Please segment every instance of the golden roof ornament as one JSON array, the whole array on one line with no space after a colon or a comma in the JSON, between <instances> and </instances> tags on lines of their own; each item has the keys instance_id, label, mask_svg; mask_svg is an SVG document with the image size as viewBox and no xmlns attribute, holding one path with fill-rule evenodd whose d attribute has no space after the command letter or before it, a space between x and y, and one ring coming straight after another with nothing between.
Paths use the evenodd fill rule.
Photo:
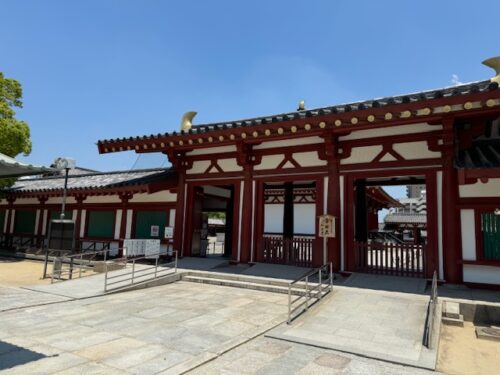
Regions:
<instances>
[{"instance_id":1,"label":"golden roof ornament","mask_svg":"<svg viewBox=\"0 0 500 375\"><path fill-rule=\"evenodd\" d=\"M499 84L500 84L500 56L496 56L483 61L482 64L483 64L495 70L496 74L496 76L492 77L490 80Z\"/></svg>"},{"instance_id":2,"label":"golden roof ornament","mask_svg":"<svg viewBox=\"0 0 500 375\"><path fill-rule=\"evenodd\" d=\"M186 131L186 132L190 130L192 126L192 121L195 116L196 116L197 112L191 111L184 113L184 114L181 121L181 126L180 130L182 131Z\"/></svg>"}]
</instances>

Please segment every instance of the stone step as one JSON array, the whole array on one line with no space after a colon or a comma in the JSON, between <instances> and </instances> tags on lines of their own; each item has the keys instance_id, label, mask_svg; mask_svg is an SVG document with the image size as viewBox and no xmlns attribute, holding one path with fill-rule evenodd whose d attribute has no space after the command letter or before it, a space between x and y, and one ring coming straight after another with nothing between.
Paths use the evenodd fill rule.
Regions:
<instances>
[{"instance_id":1,"label":"stone step","mask_svg":"<svg viewBox=\"0 0 500 375\"><path fill-rule=\"evenodd\" d=\"M186 271L183 275L215 279L229 280L234 281L274 286L279 286L288 288L289 280L269 278L269 277L252 276L246 275L215 272L191 271ZM304 281L299 283L296 283L294 287L298 289L305 289L305 285Z\"/></svg>"},{"instance_id":2,"label":"stone step","mask_svg":"<svg viewBox=\"0 0 500 375\"><path fill-rule=\"evenodd\" d=\"M443 306L443 317L454 319L460 319L461 314L460 313L460 305L458 302L444 301ZM462 315L462 319L463 321L463 317Z\"/></svg>"},{"instance_id":3,"label":"stone step","mask_svg":"<svg viewBox=\"0 0 500 375\"><path fill-rule=\"evenodd\" d=\"M482 339L487 340L500 342L500 327L487 327L477 326L475 332L476 330L476 336L478 339Z\"/></svg>"},{"instance_id":4,"label":"stone step","mask_svg":"<svg viewBox=\"0 0 500 375\"><path fill-rule=\"evenodd\" d=\"M464 327L464 320L463 315L460 314L458 318L452 318L444 316L442 318L442 323L446 325Z\"/></svg>"},{"instance_id":5,"label":"stone step","mask_svg":"<svg viewBox=\"0 0 500 375\"><path fill-rule=\"evenodd\" d=\"M235 287L278 293L287 294L288 292L288 284L286 286L267 284L256 282L243 281L230 279L231 278L220 278L200 276L188 275L182 275L182 280L185 281L203 283L213 285L217 285ZM300 288L294 288L290 291L294 295L304 295L304 290ZM311 295L314 297L318 292L311 292Z\"/></svg>"}]
</instances>

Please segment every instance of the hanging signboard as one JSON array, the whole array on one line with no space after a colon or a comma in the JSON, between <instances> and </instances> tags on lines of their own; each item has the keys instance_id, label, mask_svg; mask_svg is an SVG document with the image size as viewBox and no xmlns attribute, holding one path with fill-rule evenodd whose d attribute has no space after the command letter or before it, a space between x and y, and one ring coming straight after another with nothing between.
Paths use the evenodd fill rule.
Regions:
<instances>
[{"instance_id":1,"label":"hanging signboard","mask_svg":"<svg viewBox=\"0 0 500 375\"><path fill-rule=\"evenodd\" d=\"M167 239L172 239L173 237L173 227L168 227L168 226L164 228L164 238Z\"/></svg>"},{"instance_id":2,"label":"hanging signboard","mask_svg":"<svg viewBox=\"0 0 500 375\"><path fill-rule=\"evenodd\" d=\"M150 232L150 236L153 237L159 237L159 225L151 225Z\"/></svg>"},{"instance_id":3,"label":"hanging signboard","mask_svg":"<svg viewBox=\"0 0 500 375\"><path fill-rule=\"evenodd\" d=\"M335 216L331 215L320 215L319 218L319 237L324 237L331 238L335 237Z\"/></svg>"}]
</instances>

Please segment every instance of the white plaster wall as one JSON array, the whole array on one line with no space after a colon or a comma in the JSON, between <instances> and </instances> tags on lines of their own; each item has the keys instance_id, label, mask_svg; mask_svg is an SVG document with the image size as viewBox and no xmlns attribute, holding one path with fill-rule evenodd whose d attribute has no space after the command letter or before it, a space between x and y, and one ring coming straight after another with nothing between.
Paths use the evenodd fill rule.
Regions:
<instances>
[{"instance_id":1,"label":"white plaster wall","mask_svg":"<svg viewBox=\"0 0 500 375\"><path fill-rule=\"evenodd\" d=\"M47 200L46 204L62 204L62 197L51 197ZM76 203L76 199L75 198L70 196L66 198L66 204L74 204ZM85 202L87 202L86 200ZM16 202L17 204L17 201ZM38 201L37 202L38 204Z\"/></svg>"},{"instance_id":2,"label":"white plaster wall","mask_svg":"<svg viewBox=\"0 0 500 375\"><path fill-rule=\"evenodd\" d=\"M242 171L243 169L242 167L238 165L236 159L220 159L219 161L218 159L218 164L222 169L225 172ZM212 169L212 172L217 172L216 170Z\"/></svg>"},{"instance_id":3,"label":"white plaster wall","mask_svg":"<svg viewBox=\"0 0 500 375\"><path fill-rule=\"evenodd\" d=\"M470 209L463 209L460 211L461 221L461 226L462 248L462 258L465 260L476 260L476 236L475 229L474 210Z\"/></svg>"},{"instance_id":4,"label":"white plaster wall","mask_svg":"<svg viewBox=\"0 0 500 375\"><path fill-rule=\"evenodd\" d=\"M500 197L500 179L489 179L487 183L481 183L479 180L477 183L468 185L460 185L459 188L460 197Z\"/></svg>"},{"instance_id":5,"label":"white plaster wall","mask_svg":"<svg viewBox=\"0 0 500 375\"><path fill-rule=\"evenodd\" d=\"M118 195L106 195L102 196L89 196L84 202L85 204L92 203L121 203L121 200Z\"/></svg>"},{"instance_id":6,"label":"white plaster wall","mask_svg":"<svg viewBox=\"0 0 500 375\"><path fill-rule=\"evenodd\" d=\"M134 194L133 198L128 201L131 203L136 203L159 202L176 202L177 194L166 191L161 191L150 194L145 193L139 194Z\"/></svg>"},{"instance_id":7,"label":"white plaster wall","mask_svg":"<svg viewBox=\"0 0 500 375\"><path fill-rule=\"evenodd\" d=\"M254 169L257 170L261 170L274 169L283 161L284 157L284 155L280 154L276 155L269 155L263 156L260 164L255 166Z\"/></svg>"},{"instance_id":8,"label":"white plaster wall","mask_svg":"<svg viewBox=\"0 0 500 375\"><path fill-rule=\"evenodd\" d=\"M340 137L340 141L370 138L386 136L397 135L411 134L425 132L433 131L442 129L442 125L430 125L426 123L417 123L413 124L405 125L400 125L392 127L364 130L354 131L350 134L346 136Z\"/></svg>"},{"instance_id":9,"label":"white plaster wall","mask_svg":"<svg viewBox=\"0 0 500 375\"><path fill-rule=\"evenodd\" d=\"M315 204L294 204L294 233L309 234L315 234L315 225L316 217L315 208ZM283 221L283 215L281 219Z\"/></svg>"},{"instance_id":10,"label":"white plaster wall","mask_svg":"<svg viewBox=\"0 0 500 375\"><path fill-rule=\"evenodd\" d=\"M293 154L293 158L303 167L318 166L322 166L327 165L327 161L318 159L318 153L313 151L314 152L309 152L295 153Z\"/></svg>"},{"instance_id":11,"label":"white plaster wall","mask_svg":"<svg viewBox=\"0 0 500 375\"><path fill-rule=\"evenodd\" d=\"M128 209L126 215L127 213L126 222L126 230L125 237L126 239L130 239L131 238L132 226L133 215L133 211L132 209Z\"/></svg>"},{"instance_id":12,"label":"white plaster wall","mask_svg":"<svg viewBox=\"0 0 500 375\"><path fill-rule=\"evenodd\" d=\"M203 161L194 161L191 169L187 170L186 174L196 174L203 173L206 171L210 164L210 161L206 160L201 160Z\"/></svg>"},{"instance_id":13,"label":"white plaster wall","mask_svg":"<svg viewBox=\"0 0 500 375\"><path fill-rule=\"evenodd\" d=\"M352 149L350 157L345 159L341 159L341 164L367 163L372 161L383 149L381 145L376 146L356 147Z\"/></svg>"},{"instance_id":14,"label":"white plaster wall","mask_svg":"<svg viewBox=\"0 0 500 375\"><path fill-rule=\"evenodd\" d=\"M393 145L393 149L406 159L412 160L413 159L441 158L441 152L435 152L428 150L427 142L421 141L422 142L398 143Z\"/></svg>"},{"instance_id":15,"label":"white plaster wall","mask_svg":"<svg viewBox=\"0 0 500 375\"><path fill-rule=\"evenodd\" d=\"M80 233L80 237L84 237L85 236L85 232L86 214L86 210L84 209L82 209L81 212L82 217L81 215Z\"/></svg>"},{"instance_id":16,"label":"white plaster wall","mask_svg":"<svg viewBox=\"0 0 500 375\"><path fill-rule=\"evenodd\" d=\"M169 218L169 226L174 227L175 225L175 217L176 211L175 209L171 209L170 211Z\"/></svg>"},{"instance_id":17,"label":"white plaster wall","mask_svg":"<svg viewBox=\"0 0 500 375\"><path fill-rule=\"evenodd\" d=\"M280 147L287 147L299 145L316 144L324 144L324 140L320 137L315 136L313 137L304 137L285 140L274 141L264 142L260 144L253 147L255 149L266 149Z\"/></svg>"},{"instance_id":18,"label":"white plaster wall","mask_svg":"<svg viewBox=\"0 0 500 375\"><path fill-rule=\"evenodd\" d=\"M21 199L16 199L15 203L16 205L31 204L37 205L39 204L39 200L36 198L19 198Z\"/></svg>"},{"instance_id":19,"label":"white plaster wall","mask_svg":"<svg viewBox=\"0 0 500 375\"><path fill-rule=\"evenodd\" d=\"M186 154L187 156L196 155L217 154L223 153L226 152L233 152L237 150L236 146L234 145L228 145L230 146L210 147L202 148L198 148L194 150L187 153Z\"/></svg>"},{"instance_id":20,"label":"white plaster wall","mask_svg":"<svg viewBox=\"0 0 500 375\"><path fill-rule=\"evenodd\" d=\"M485 266L473 265L463 265L463 276L464 282L482 283L493 284L500 284L500 267Z\"/></svg>"},{"instance_id":21,"label":"white plaster wall","mask_svg":"<svg viewBox=\"0 0 500 375\"><path fill-rule=\"evenodd\" d=\"M116 210L115 224L114 233L114 239L118 240L120 238L121 222L123 211L122 209L117 209L119 210Z\"/></svg>"},{"instance_id":22,"label":"white plaster wall","mask_svg":"<svg viewBox=\"0 0 500 375\"><path fill-rule=\"evenodd\" d=\"M283 226L284 204L264 204L264 232L267 233L271 232L272 233L283 233Z\"/></svg>"}]
</instances>

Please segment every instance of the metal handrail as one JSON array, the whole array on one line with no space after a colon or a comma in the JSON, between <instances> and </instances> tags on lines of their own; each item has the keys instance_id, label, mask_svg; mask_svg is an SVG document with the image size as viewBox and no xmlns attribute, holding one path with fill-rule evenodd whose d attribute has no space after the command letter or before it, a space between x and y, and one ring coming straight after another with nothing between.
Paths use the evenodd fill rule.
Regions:
<instances>
[{"instance_id":1,"label":"metal handrail","mask_svg":"<svg viewBox=\"0 0 500 375\"><path fill-rule=\"evenodd\" d=\"M333 266L331 262L316 269L310 271L299 278L289 283L288 288L288 316L287 323L289 324L303 312L308 310L313 304L319 301L327 294L333 290ZM299 283L304 287L304 291L301 291L296 298L292 299L292 287ZM318 279L318 283L311 282L310 277L317 275ZM328 274L328 278L323 278L323 273L325 270ZM299 309L303 309L298 314L294 315Z\"/></svg>"},{"instance_id":2,"label":"metal handrail","mask_svg":"<svg viewBox=\"0 0 500 375\"><path fill-rule=\"evenodd\" d=\"M437 275L437 272L435 269L433 276L431 287L430 297L428 306L426 324L424 336L424 345L430 349L432 345L432 340L434 321L436 313L436 308L438 301Z\"/></svg>"},{"instance_id":3,"label":"metal handrail","mask_svg":"<svg viewBox=\"0 0 500 375\"><path fill-rule=\"evenodd\" d=\"M153 280L160 276L164 276L164 272L174 270L175 274L177 271L178 257L178 253L175 249L172 253L174 256L174 260L166 263L160 264L159 263L160 256L165 255L164 251L139 257L129 258L125 257L113 260L113 263L118 264L124 264L126 269L127 264L132 264L132 268L131 271L111 276L107 276L109 271L107 262L105 262L105 269L104 292L107 292L112 289L118 289L120 288L109 288L110 286L118 284L126 284L122 286L126 286L133 285L135 280L140 277L154 275ZM155 261L154 269L149 268L145 268L137 270L135 266L137 261L142 260L151 260L153 257ZM158 270L159 266L171 265L174 264L174 266ZM110 280L115 280L111 282Z\"/></svg>"},{"instance_id":4,"label":"metal handrail","mask_svg":"<svg viewBox=\"0 0 500 375\"><path fill-rule=\"evenodd\" d=\"M105 262L111 249L105 249L96 251L88 252L82 252L59 256L54 257L52 260L52 264L51 283L53 283L56 276L58 280L61 280L62 276L68 274L68 279L72 279L74 274L75 268L78 269L78 277L81 278L83 270L88 270L93 269L92 261L94 260L96 256L102 254ZM56 273L56 262L61 262L61 267ZM64 264L69 264L69 268L65 270L62 268ZM46 258L46 262L48 262L48 257L49 249L47 249ZM88 256L92 256L92 258L87 260L83 258ZM44 270L44 279L46 276L46 270Z\"/></svg>"}]
</instances>

